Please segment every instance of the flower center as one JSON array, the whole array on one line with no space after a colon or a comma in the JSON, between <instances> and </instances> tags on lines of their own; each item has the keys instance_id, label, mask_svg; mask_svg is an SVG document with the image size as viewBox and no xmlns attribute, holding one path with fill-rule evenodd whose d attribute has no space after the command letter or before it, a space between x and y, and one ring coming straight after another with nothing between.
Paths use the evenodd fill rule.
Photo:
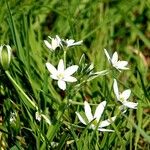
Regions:
<instances>
[{"instance_id":1,"label":"flower center","mask_svg":"<svg viewBox=\"0 0 150 150\"><path fill-rule=\"evenodd\" d=\"M120 101L123 102L124 100L124 96L123 98L120 94Z\"/></svg>"},{"instance_id":2,"label":"flower center","mask_svg":"<svg viewBox=\"0 0 150 150\"><path fill-rule=\"evenodd\" d=\"M97 120L95 120L91 123L96 126L97 126L97 122L98 124Z\"/></svg>"},{"instance_id":3,"label":"flower center","mask_svg":"<svg viewBox=\"0 0 150 150\"><path fill-rule=\"evenodd\" d=\"M64 78L64 74L63 73L59 73L57 76L59 80L65 79Z\"/></svg>"}]
</instances>

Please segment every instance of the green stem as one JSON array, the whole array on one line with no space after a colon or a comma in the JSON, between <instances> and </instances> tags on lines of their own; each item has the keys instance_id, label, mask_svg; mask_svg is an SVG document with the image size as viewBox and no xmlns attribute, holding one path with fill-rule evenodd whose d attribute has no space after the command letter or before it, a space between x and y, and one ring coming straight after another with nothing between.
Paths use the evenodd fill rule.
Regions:
<instances>
[{"instance_id":1,"label":"green stem","mask_svg":"<svg viewBox=\"0 0 150 150\"><path fill-rule=\"evenodd\" d=\"M18 94L20 92L26 99L31 105L32 107L38 109L38 108L35 104L25 93L22 89L11 76L9 72L7 71L5 71L6 74L9 79L16 88L17 89L19 90Z\"/></svg>"},{"instance_id":2,"label":"green stem","mask_svg":"<svg viewBox=\"0 0 150 150\"><path fill-rule=\"evenodd\" d=\"M66 69L66 57L67 49L64 49L64 66Z\"/></svg>"}]
</instances>

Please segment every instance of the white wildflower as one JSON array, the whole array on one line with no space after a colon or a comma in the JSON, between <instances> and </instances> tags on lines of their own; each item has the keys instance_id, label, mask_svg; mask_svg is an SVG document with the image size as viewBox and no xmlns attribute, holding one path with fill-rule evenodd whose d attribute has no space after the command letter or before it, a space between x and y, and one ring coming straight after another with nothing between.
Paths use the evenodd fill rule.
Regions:
<instances>
[{"instance_id":1,"label":"white wildflower","mask_svg":"<svg viewBox=\"0 0 150 150\"><path fill-rule=\"evenodd\" d=\"M17 115L15 112L11 112L10 117L10 121L11 123L16 121Z\"/></svg>"},{"instance_id":2,"label":"white wildflower","mask_svg":"<svg viewBox=\"0 0 150 150\"><path fill-rule=\"evenodd\" d=\"M104 49L105 54L108 60L112 65L113 67L120 71L123 70L125 70L130 69L126 67L128 63L127 61L122 61L118 60L118 53L116 52L115 51L113 55L111 59L106 49Z\"/></svg>"},{"instance_id":3,"label":"white wildflower","mask_svg":"<svg viewBox=\"0 0 150 150\"><path fill-rule=\"evenodd\" d=\"M41 119L41 115L38 111L35 113L35 114L36 121L37 119L40 123Z\"/></svg>"},{"instance_id":4,"label":"white wildflower","mask_svg":"<svg viewBox=\"0 0 150 150\"><path fill-rule=\"evenodd\" d=\"M63 46L62 45L61 40L59 36L57 34L55 38L50 38L52 37L48 36L51 40L51 44L46 40L44 40L44 42L48 49L49 48L51 51L55 51L57 47Z\"/></svg>"},{"instance_id":5,"label":"white wildflower","mask_svg":"<svg viewBox=\"0 0 150 150\"><path fill-rule=\"evenodd\" d=\"M111 130L103 128L104 127L105 127L111 124L116 118L116 116L112 117L109 119L102 121L101 120L99 124L99 120L100 120L103 113L104 109L106 105L106 101L101 102L97 107L95 111L94 117L93 114L92 116L91 109L89 103L85 101L84 104L84 106L85 114L88 120L88 123L86 123L86 122L78 112L76 112L76 113L78 117L81 122L82 123L86 125L92 121L93 121L91 125L90 126L91 129L95 129L98 123L98 130L100 131L104 131L113 132L113 130Z\"/></svg>"},{"instance_id":6,"label":"white wildflower","mask_svg":"<svg viewBox=\"0 0 150 150\"><path fill-rule=\"evenodd\" d=\"M127 100L129 97L131 93L131 90L130 89L126 90L121 93L119 93L118 87L116 79L114 79L114 83L113 86L114 92L118 101L119 101L125 106L129 108L136 109L137 109L137 107L138 103L130 102L127 101Z\"/></svg>"},{"instance_id":7,"label":"white wildflower","mask_svg":"<svg viewBox=\"0 0 150 150\"><path fill-rule=\"evenodd\" d=\"M75 65L69 67L65 69L63 60L61 59L59 62L57 69L51 64L48 62L46 64L47 69L48 69L51 74L50 77L55 80L58 80L58 87L63 90L67 89L66 88L66 82L76 82L77 80L76 78L71 76L71 75L77 71L78 67L79 66Z\"/></svg>"}]
</instances>

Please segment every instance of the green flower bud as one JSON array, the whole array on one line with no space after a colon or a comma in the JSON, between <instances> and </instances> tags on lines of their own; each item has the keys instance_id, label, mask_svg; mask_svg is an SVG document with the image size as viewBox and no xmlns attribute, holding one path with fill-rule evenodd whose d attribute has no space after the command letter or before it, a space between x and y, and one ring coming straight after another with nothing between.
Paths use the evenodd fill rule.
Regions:
<instances>
[{"instance_id":1,"label":"green flower bud","mask_svg":"<svg viewBox=\"0 0 150 150\"><path fill-rule=\"evenodd\" d=\"M0 61L1 65L5 71L6 70L7 70L10 64L11 58L11 47L8 45L1 45L0 48Z\"/></svg>"}]
</instances>

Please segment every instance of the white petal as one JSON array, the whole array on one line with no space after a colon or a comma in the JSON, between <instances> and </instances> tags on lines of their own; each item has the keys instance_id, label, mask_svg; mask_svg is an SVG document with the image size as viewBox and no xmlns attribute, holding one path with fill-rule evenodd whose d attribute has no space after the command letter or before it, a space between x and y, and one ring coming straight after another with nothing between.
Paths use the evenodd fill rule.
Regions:
<instances>
[{"instance_id":1,"label":"white petal","mask_svg":"<svg viewBox=\"0 0 150 150\"><path fill-rule=\"evenodd\" d=\"M117 100L121 99L119 98L120 96L119 97L119 92L117 82L115 78L114 80L113 87L115 95L116 95Z\"/></svg>"},{"instance_id":2,"label":"white petal","mask_svg":"<svg viewBox=\"0 0 150 150\"><path fill-rule=\"evenodd\" d=\"M118 59L118 53L116 51L113 55L111 60L113 65L115 65L117 63Z\"/></svg>"},{"instance_id":3,"label":"white petal","mask_svg":"<svg viewBox=\"0 0 150 150\"><path fill-rule=\"evenodd\" d=\"M95 117L97 121L98 122L101 117L102 114L106 105L106 101L101 102L97 107L94 115L94 119Z\"/></svg>"},{"instance_id":4,"label":"white petal","mask_svg":"<svg viewBox=\"0 0 150 150\"><path fill-rule=\"evenodd\" d=\"M47 61L46 66L47 68L51 74L56 75L57 75L57 71L55 67L51 64L48 62Z\"/></svg>"},{"instance_id":5,"label":"white petal","mask_svg":"<svg viewBox=\"0 0 150 150\"><path fill-rule=\"evenodd\" d=\"M64 71L64 64L63 59L60 59L58 66L58 71L59 73L63 73Z\"/></svg>"},{"instance_id":6,"label":"white petal","mask_svg":"<svg viewBox=\"0 0 150 150\"><path fill-rule=\"evenodd\" d=\"M91 122L93 119L93 115L92 115L90 106L88 102L86 101L84 101L84 107L86 116L89 122Z\"/></svg>"},{"instance_id":7,"label":"white petal","mask_svg":"<svg viewBox=\"0 0 150 150\"><path fill-rule=\"evenodd\" d=\"M99 131L106 132L114 132L114 130L106 129L102 128L98 128Z\"/></svg>"},{"instance_id":8,"label":"white petal","mask_svg":"<svg viewBox=\"0 0 150 150\"><path fill-rule=\"evenodd\" d=\"M101 122L100 123L99 127L101 128L109 125L116 119L116 116L112 117L110 118L112 119L108 119Z\"/></svg>"},{"instance_id":9,"label":"white petal","mask_svg":"<svg viewBox=\"0 0 150 150\"><path fill-rule=\"evenodd\" d=\"M77 45L81 45L83 41L82 40L74 43L70 43L66 46L68 47Z\"/></svg>"},{"instance_id":10,"label":"white petal","mask_svg":"<svg viewBox=\"0 0 150 150\"><path fill-rule=\"evenodd\" d=\"M124 66L127 66L128 62L126 61L118 61L115 65L118 69L122 69L125 70L130 69Z\"/></svg>"},{"instance_id":11,"label":"white petal","mask_svg":"<svg viewBox=\"0 0 150 150\"><path fill-rule=\"evenodd\" d=\"M65 76L63 80L67 82L76 82L78 80L74 77L70 76Z\"/></svg>"},{"instance_id":12,"label":"white petal","mask_svg":"<svg viewBox=\"0 0 150 150\"><path fill-rule=\"evenodd\" d=\"M49 76L51 77L51 78L55 80L59 80L58 79L57 75L53 74Z\"/></svg>"},{"instance_id":13,"label":"white petal","mask_svg":"<svg viewBox=\"0 0 150 150\"><path fill-rule=\"evenodd\" d=\"M68 39L65 41L67 45L67 47L72 46L72 44L73 44L75 40L72 39L68 40Z\"/></svg>"},{"instance_id":14,"label":"white petal","mask_svg":"<svg viewBox=\"0 0 150 150\"><path fill-rule=\"evenodd\" d=\"M60 43L61 45L61 40L59 36L57 35L56 34L56 39L59 45Z\"/></svg>"},{"instance_id":15,"label":"white petal","mask_svg":"<svg viewBox=\"0 0 150 150\"><path fill-rule=\"evenodd\" d=\"M58 43L57 39L52 38L51 44L52 46L53 51L54 50L58 47L59 47L59 43Z\"/></svg>"},{"instance_id":16,"label":"white petal","mask_svg":"<svg viewBox=\"0 0 150 150\"><path fill-rule=\"evenodd\" d=\"M36 112L35 115L36 120L41 121L41 114L38 112Z\"/></svg>"},{"instance_id":17,"label":"white petal","mask_svg":"<svg viewBox=\"0 0 150 150\"><path fill-rule=\"evenodd\" d=\"M129 89L124 91L120 94L120 98L124 98L122 99L126 101L129 97L131 93L131 90Z\"/></svg>"},{"instance_id":18,"label":"white petal","mask_svg":"<svg viewBox=\"0 0 150 150\"><path fill-rule=\"evenodd\" d=\"M79 66L75 65L69 67L65 70L64 74L68 76L73 74L74 73L78 70Z\"/></svg>"},{"instance_id":19,"label":"white petal","mask_svg":"<svg viewBox=\"0 0 150 150\"><path fill-rule=\"evenodd\" d=\"M86 123L79 113L77 112L75 112L77 115L81 123L82 123L86 125Z\"/></svg>"},{"instance_id":20,"label":"white petal","mask_svg":"<svg viewBox=\"0 0 150 150\"><path fill-rule=\"evenodd\" d=\"M110 62L111 59L106 49L104 49L105 54L109 62Z\"/></svg>"},{"instance_id":21,"label":"white petal","mask_svg":"<svg viewBox=\"0 0 150 150\"><path fill-rule=\"evenodd\" d=\"M66 88L66 84L65 81L61 80L58 80L58 87L63 90L67 89Z\"/></svg>"},{"instance_id":22,"label":"white petal","mask_svg":"<svg viewBox=\"0 0 150 150\"><path fill-rule=\"evenodd\" d=\"M125 101L124 103L123 101L123 105L129 108L136 109L137 109L137 107L138 103L130 102Z\"/></svg>"},{"instance_id":23,"label":"white petal","mask_svg":"<svg viewBox=\"0 0 150 150\"><path fill-rule=\"evenodd\" d=\"M49 48L51 51L52 49L52 47L50 43L46 40L44 40L44 42L48 49Z\"/></svg>"}]
</instances>

